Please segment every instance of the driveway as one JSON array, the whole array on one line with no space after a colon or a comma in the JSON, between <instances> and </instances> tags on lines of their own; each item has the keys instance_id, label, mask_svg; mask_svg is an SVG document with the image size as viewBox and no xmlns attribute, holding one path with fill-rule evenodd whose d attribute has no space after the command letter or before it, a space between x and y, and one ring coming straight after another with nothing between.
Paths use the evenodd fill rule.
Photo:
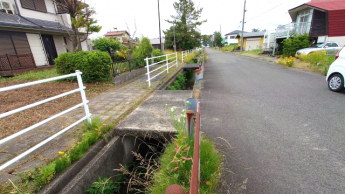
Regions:
<instances>
[{"instance_id":1,"label":"driveway","mask_svg":"<svg viewBox=\"0 0 345 194\"><path fill-rule=\"evenodd\" d=\"M201 95L202 117L202 130L213 140L226 157L223 178L224 185L220 193L226 193L230 191L237 193L345 193L345 93L334 93L328 90L324 76L312 73L288 69L282 66L258 60L207 49L209 57L205 67L204 88Z\"/></svg>"}]
</instances>

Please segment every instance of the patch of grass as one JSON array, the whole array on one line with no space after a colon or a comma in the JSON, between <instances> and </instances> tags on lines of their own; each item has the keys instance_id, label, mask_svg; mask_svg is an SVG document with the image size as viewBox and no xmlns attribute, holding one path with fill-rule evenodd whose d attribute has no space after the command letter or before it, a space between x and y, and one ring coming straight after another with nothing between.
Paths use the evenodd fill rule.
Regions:
<instances>
[{"instance_id":1,"label":"patch of grass","mask_svg":"<svg viewBox=\"0 0 345 194\"><path fill-rule=\"evenodd\" d=\"M262 54L263 50L261 49L254 49L256 50L243 51L242 53L254 54L257 55Z\"/></svg>"},{"instance_id":2,"label":"patch of grass","mask_svg":"<svg viewBox=\"0 0 345 194\"><path fill-rule=\"evenodd\" d=\"M173 184L178 184L184 188L185 192L189 190L190 184L191 173L194 144L194 139L187 137L186 131L184 129L185 116L185 111L182 111L180 120L178 120L176 115L174 112L174 108L173 106L169 112L175 129L179 132L173 142L167 146L165 152L160 159L160 167L159 171L155 173L153 182L151 187L148 188L148 193L157 194L165 193L167 187ZM218 185L221 176L222 158L221 154L216 149L213 142L202 136L201 140L200 155L200 193L215 193L215 190Z\"/></svg>"},{"instance_id":3,"label":"patch of grass","mask_svg":"<svg viewBox=\"0 0 345 194\"><path fill-rule=\"evenodd\" d=\"M7 78L3 78L5 77L0 78L0 81L3 82L13 81L16 80L24 82L27 81L33 81L38 80L45 79L53 77L59 76L55 68L53 69L48 69L36 71L31 71L23 73L24 74L17 75L13 77Z\"/></svg>"},{"instance_id":4,"label":"patch of grass","mask_svg":"<svg viewBox=\"0 0 345 194\"><path fill-rule=\"evenodd\" d=\"M335 58L335 56L333 55L327 55L326 51L322 51L318 52L314 52L307 55L304 54L297 56L301 61L309 63L308 70L321 73L325 75L326 75L330 65L334 62Z\"/></svg>"},{"instance_id":5,"label":"patch of grass","mask_svg":"<svg viewBox=\"0 0 345 194\"><path fill-rule=\"evenodd\" d=\"M226 52L231 52L237 48L237 45L233 44L231 45L227 45L221 48L221 51Z\"/></svg>"}]
</instances>

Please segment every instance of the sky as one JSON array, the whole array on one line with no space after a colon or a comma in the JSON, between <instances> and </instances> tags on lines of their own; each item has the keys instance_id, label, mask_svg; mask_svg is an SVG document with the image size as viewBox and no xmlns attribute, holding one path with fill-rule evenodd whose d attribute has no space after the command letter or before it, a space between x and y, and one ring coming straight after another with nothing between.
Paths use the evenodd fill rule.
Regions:
<instances>
[{"instance_id":1,"label":"sky","mask_svg":"<svg viewBox=\"0 0 345 194\"><path fill-rule=\"evenodd\" d=\"M117 30L127 30L132 36L137 28L135 37L145 36L151 39L159 37L158 2L158 0L86 0L87 3L97 11L95 17L98 21L98 25L102 25L102 29L99 33L91 34L91 39L103 36L106 33L117 28ZM193 0L196 6L203 9L200 20L208 20L198 28L202 34L212 34L216 31L220 31L224 35L234 30L241 30L241 24L243 13L244 0ZM247 0L246 8L245 31L250 31L254 28L273 30L279 25L287 24L292 21L287 11L310 0ZM160 4L160 11L162 36L164 36L163 30L168 29L171 25L164 20L171 19L171 15L177 15L173 5L177 0L159 0Z\"/></svg>"}]
</instances>

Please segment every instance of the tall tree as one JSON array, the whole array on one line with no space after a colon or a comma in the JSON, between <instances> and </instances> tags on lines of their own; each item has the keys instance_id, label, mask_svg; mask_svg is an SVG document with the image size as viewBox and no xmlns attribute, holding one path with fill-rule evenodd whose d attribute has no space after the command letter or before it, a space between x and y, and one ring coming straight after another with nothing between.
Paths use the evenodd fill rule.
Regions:
<instances>
[{"instance_id":1,"label":"tall tree","mask_svg":"<svg viewBox=\"0 0 345 194\"><path fill-rule=\"evenodd\" d=\"M259 28L254 28L253 27L252 32L259 32L260 31Z\"/></svg>"},{"instance_id":2,"label":"tall tree","mask_svg":"<svg viewBox=\"0 0 345 194\"><path fill-rule=\"evenodd\" d=\"M223 40L222 36L220 32L215 32L214 35L214 42L217 47L222 47L222 40Z\"/></svg>"},{"instance_id":3,"label":"tall tree","mask_svg":"<svg viewBox=\"0 0 345 194\"><path fill-rule=\"evenodd\" d=\"M201 34L197 27L201 25L208 20L199 21L203 8L196 9L193 0L180 0L174 3L173 5L177 14L171 16L172 20L165 20L169 23L174 25L164 32L165 36L165 47L171 49L173 48L174 34L174 27L175 25L176 48L178 50L186 50L201 46Z\"/></svg>"},{"instance_id":4,"label":"tall tree","mask_svg":"<svg viewBox=\"0 0 345 194\"><path fill-rule=\"evenodd\" d=\"M202 42L204 46L208 46L206 45L210 44L212 35L202 35Z\"/></svg>"},{"instance_id":5,"label":"tall tree","mask_svg":"<svg viewBox=\"0 0 345 194\"><path fill-rule=\"evenodd\" d=\"M71 22L72 32L69 31L69 37L73 45L73 51L78 51L82 50L81 43L87 40L89 35L94 32L98 32L101 30L101 26L95 24L98 22L93 17L94 13L95 15L95 10L85 3L80 0L54 0L59 10L59 11L63 11L69 13L71 18Z\"/></svg>"}]
</instances>

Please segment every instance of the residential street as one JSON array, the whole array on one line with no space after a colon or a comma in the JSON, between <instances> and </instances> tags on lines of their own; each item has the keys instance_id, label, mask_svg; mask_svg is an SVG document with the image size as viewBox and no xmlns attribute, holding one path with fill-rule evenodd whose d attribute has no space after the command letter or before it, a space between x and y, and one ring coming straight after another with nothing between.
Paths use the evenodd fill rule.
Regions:
<instances>
[{"instance_id":1,"label":"residential street","mask_svg":"<svg viewBox=\"0 0 345 194\"><path fill-rule=\"evenodd\" d=\"M201 95L202 121L202 130L213 140L226 156L225 170L223 180L229 185L232 192L239 193L345 193L345 93L334 93L329 90L324 76L312 73L290 69L274 64L258 60L207 49L209 59L205 65L204 88ZM224 187L222 193L227 193L228 188ZM227 140L233 147L229 150Z\"/></svg>"}]
</instances>

